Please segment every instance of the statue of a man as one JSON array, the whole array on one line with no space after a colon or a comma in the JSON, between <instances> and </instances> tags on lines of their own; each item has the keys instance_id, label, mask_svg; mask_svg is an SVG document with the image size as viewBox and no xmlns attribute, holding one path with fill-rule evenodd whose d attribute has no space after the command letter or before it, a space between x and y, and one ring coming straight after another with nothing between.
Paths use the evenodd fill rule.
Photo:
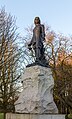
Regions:
<instances>
[{"instance_id":1,"label":"statue of a man","mask_svg":"<svg viewBox=\"0 0 72 119\"><path fill-rule=\"evenodd\" d=\"M29 44L28 43L28 48L31 49L31 45L32 46L35 52L36 61L35 62L39 63L43 63L47 60L45 60L44 52L44 48L43 41L45 41L45 30L44 25L42 25L39 17L35 17L34 21L35 27L33 30L33 36Z\"/></svg>"}]
</instances>

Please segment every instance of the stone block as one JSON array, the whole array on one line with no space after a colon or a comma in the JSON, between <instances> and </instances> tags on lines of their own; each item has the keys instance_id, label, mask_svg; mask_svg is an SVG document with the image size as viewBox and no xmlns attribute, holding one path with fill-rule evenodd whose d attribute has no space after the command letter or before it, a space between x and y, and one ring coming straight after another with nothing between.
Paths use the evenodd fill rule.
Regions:
<instances>
[{"instance_id":1,"label":"stone block","mask_svg":"<svg viewBox=\"0 0 72 119\"><path fill-rule=\"evenodd\" d=\"M19 98L15 103L15 111L19 113L39 113L37 114L50 113L48 114L52 113L53 114L58 113L58 110L56 105L53 99L53 94L54 80L52 74L51 68L44 67L36 65L37 66L28 67L26 68L24 73L22 77L23 85L23 90L19 97Z\"/></svg>"},{"instance_id":2,"label":"stone block","mask_svg":"<svg viewBox=\"0 0 72 119\"><path fill-rule=\"evenodd\" d=\"M65 115L56 114L56 115L42 114L17 114L11 113L7 113L6 115L6 119L65 119Z\"/></svg>"}]
</instances>

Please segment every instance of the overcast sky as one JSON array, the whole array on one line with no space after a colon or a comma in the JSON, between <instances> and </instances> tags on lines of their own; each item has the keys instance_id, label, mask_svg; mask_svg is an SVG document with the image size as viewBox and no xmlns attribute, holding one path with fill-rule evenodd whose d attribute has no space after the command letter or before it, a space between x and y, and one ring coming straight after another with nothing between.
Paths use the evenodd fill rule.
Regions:
<instances>
[{"instance_id":1,"label":"overcast sky","mask_svg":"<svg viewBox=\"0 0 72 119\"><path fill-rule=\"evenodd\" d=\"M0 0L0 8L4 6L5 6L5 9L7 13L11 13L11 15L15 16L17 18L17 22L16 23L19 28L19 32L22 34L24 34L24 28L26 28L26 27L31 25L32 23L33 25L33 18L34 20L35 16L39 16L41 19L42 23L47 23L50 27L51 25L51 29L57 32L63 33L65 35L71 35L72 33L72 0Z\"/></svg>"}]
</instances>

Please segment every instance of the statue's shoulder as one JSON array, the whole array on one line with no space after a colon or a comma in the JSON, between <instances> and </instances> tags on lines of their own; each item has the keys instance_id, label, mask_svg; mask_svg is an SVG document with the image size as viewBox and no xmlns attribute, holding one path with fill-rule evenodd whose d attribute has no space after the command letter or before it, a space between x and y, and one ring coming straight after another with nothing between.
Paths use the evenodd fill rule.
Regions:
<instances>
[{"instance_id":1,"label":"statue's shoulder","mask_svg":"<svg viewBox=\"0 0 72 119\"><path fill-rule=\"evenodd\" d=\"M44 27L44 24L41 24L42 27Z\"/></svg>"},{"instance_id":2,"label":"statue's shoulder","mask_svg":"<svg viewBox=\"0 0 72 119\"><path fill-rule=\"evenodd\" d=\"M41 28L44 29L45 29L45 28L44 24L41 24Z\"/></svg>"},{"instance_id":3,"label":"statue's shoulder","mask_svg":"<svg viewBox=\"0 0 72 119\"><path fill-rule=\"evenodd\" d=\"M45 33L45 28L44 24L41 24L41 33Z\"/></svg>"}]
</instances>

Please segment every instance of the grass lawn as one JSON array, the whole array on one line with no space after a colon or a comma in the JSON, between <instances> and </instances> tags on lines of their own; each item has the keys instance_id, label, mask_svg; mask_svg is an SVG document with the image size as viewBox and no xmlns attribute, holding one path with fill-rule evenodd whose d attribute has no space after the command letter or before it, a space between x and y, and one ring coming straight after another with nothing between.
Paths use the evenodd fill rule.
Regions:
<instances>
[{"instance_id":1,"label":"grass lawn","mask_svg":"<svg viewBox=\"0 0 72 119\"><path fill-rule=\"evenodd\" d=\"M3 119L3 113L0 113L0 119Z\"/></svg>"},{"instance_id":2,"label":"grass lawn","mask_svg":"<svg viewBox=\"0 0 72 119\"><path fill-rule=\"evenodd\" d=\"M72 114L68 114L68 118L71 119L72 119Z\"/></svg>"}]
</instances>

